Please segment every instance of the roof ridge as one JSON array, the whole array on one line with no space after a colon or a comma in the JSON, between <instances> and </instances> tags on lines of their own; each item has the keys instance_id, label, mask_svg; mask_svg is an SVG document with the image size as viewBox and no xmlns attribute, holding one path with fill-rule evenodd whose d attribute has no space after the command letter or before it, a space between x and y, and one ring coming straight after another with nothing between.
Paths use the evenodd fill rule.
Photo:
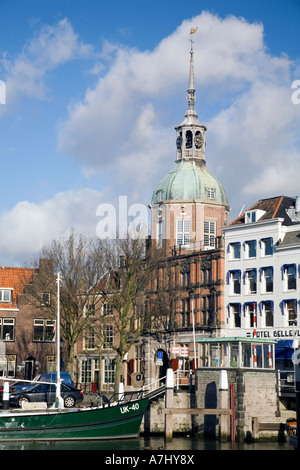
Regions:
<instances>
[{"instance_id":1,"label":"roof ridge","mask_svg":"<svg viewBox=\"0 0 300 470\"><path fill-rule=\"evenodd\" d=\"M275 209L274 213L271 218L274 219L282 202L284 197L285 196L281 196Z\"/></svg>"}]
</instances>

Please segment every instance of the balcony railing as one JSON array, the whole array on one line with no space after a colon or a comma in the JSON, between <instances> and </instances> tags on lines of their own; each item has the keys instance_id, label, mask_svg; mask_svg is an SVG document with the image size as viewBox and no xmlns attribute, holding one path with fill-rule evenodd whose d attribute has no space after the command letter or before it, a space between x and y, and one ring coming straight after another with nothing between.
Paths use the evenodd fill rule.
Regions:
<instances>
[{"instance_id":1,"label":"balcony railing","mask_svg":"<svg viewBox=\"0 0 300 470\"><path fill-rule=\"evenodd\" d=\"M175 245L171 247L171 252L172 256L178 256L182 254L185 254L193 252L205 251L224 248L224 244L222 235L218 237L211 237L209 241L209 244L205 241L190 242L189 244L185 245Z\"/></svg>"}]
</instances>

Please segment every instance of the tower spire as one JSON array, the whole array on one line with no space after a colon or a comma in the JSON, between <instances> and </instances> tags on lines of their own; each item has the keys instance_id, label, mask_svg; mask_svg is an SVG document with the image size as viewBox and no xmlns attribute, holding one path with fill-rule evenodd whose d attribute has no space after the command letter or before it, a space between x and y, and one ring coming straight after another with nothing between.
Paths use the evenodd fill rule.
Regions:
<instances>
[{"instance_id":1,"label":"tower spire","mask_svg":"<svg viewBox=\"0 0 300 470\"><path fill-rule=\"evenodd\" d=\"M194 35L198 28L192 28L190 31L190 37L189 39L191 43L190 55L189 86L187 92L188 109L185 113L185 119L180 125L176 127L177 137L176 143L177 149L177 161L186 160L200 161L205 162L205 137L206 127L198 121L198 117L194 107L196 99L194 81L194 52L193 47L194 41L192 36Z\"/></svg>"},{"instance_id":2,"label":"tower spire","mask_svg":"<svg viewBox=\"0 0 300 470\"><path fill-rule=\"evenodd\" d=\"M190 33L190 39L189 39L191 43L190 56L190 64L189 81L189 85L187 99L189 107L189 111L190 110L194 111L194 105L196 100L194 82L194 55L193 46L194 42L192 36L197 30L199 28L191 28Z\"/></svg>"}]
</instances>

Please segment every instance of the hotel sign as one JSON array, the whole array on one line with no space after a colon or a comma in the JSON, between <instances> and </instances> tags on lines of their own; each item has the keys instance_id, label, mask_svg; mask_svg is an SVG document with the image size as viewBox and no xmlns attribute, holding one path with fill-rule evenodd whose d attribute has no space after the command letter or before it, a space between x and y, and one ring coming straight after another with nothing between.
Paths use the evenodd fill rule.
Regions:
<instances>
[{"instance_id":1,"label":"hotel sign","mask_svg":"<svg viewBox=\"0 0 300 470\"><path fill-rule=\"evenodd\" d=\"M269 329L261 330L257 329L256 332L256 337L259 338L283 339L287 339L300 338L300 329L298 328L292 329L294 328L277 328L279 329L272 328L274 329ZM246 337L253 337L253 330L249 330L251 331L246 331Z\"/></svg>"}]
</instances>

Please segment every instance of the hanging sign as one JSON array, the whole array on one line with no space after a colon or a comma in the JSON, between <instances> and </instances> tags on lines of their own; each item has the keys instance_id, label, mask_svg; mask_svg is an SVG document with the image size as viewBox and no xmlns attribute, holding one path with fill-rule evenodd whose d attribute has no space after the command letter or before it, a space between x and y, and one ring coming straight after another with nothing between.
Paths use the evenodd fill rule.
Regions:
<instances>
[{"instance_id":1,"label":"hanging sign","mask_svg":"<svg viewBox=\"0 0 300 470\"><path fill-rule=\"evenodd\" d=\"M171 353L176 355L180 357L189 357L189 347L185 346L181 347L179 346L175 346L177 347L171 347Z\"/></svg>"}]
</instances>

